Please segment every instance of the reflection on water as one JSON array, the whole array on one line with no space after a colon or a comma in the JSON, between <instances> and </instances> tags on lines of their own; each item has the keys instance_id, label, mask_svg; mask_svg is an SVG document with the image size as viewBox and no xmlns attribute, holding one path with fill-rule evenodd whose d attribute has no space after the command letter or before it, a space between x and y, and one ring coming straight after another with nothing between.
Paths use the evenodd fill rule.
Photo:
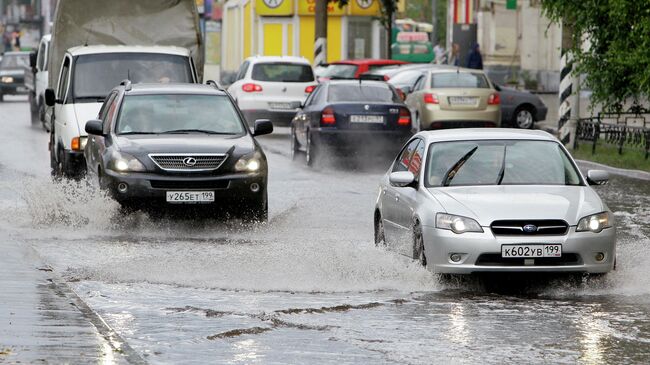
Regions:
<instances>
[{"instance_id":1,"label":"reflection on water","mask_svg":"<svg viewBox=\"0 0 650 365\"><path fill-rule=\"evenodd\" d=\"M579 341L581 345L581 353L580 360L587 364L602 364L606 363L604 357L603 338L609 331L608 322L606 318L607 314L596 311L584 311L580 315L576 324L578 327L580 335Z\"/></svg>"},{"instance_id":2,"label":"reflection on water","mask_svg":"<svg viewBox=\"0 0 650 365\"><path fill-rule=\"evenodd\" d=\"M449 340L461 346L467 346L471 341L469 332L467 328L467 324L466 322L464 305L461 301L461 303L452 303L450 311L449 316L450 321L447 333Z\"/></svg>"}]
</instances>

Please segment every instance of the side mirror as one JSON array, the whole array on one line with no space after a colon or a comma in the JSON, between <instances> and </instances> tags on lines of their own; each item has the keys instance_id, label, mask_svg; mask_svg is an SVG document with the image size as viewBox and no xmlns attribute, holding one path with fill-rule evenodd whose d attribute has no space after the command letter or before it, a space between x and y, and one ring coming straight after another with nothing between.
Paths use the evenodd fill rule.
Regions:
<instances>
[{"instance_id":1,"label":"side mirror","mask_svg":"<svg viewBox=\"0 0 650 365\"><path fill-rule=\"evenodd\" d=\"M589 170L587 173L587 179L589 184L592 185L603 185L608 183L609 179L609 174L607 171L601 170Z\"/></svg>"},{"instance_id":2,"label":"side mirror","mask_svg":"<svg viewBox=\"0 0 650 365\"><path fill-rule=\"evenodd\" d=\"M87 134L92 135L102 136L104 135L103 128L103 122L100 120L88 120L85 126L85 130Z\"/></svg>"},{"instance_id":3,"label":"side mirror","mask_svg":"<svg viewBox=\"0 0 650 365\"><path fill-rule=\"evenodd\" d=\"M415 181L415 177L413 173L408 171L402 172L392 172L389 176L389 181L391 185L398 187L404 187L411 186Z\"/></svg>"},{"instance_id":4,"label":"side mirror","mask_svg":"<svg viewBox=\"0 0 650 365\"><path fill-rule=\"evenodd\" d=\"M34 71L36 69L37 61L37 54L34 50L34 52L31 52L29 56L30 66Z\"/></svg>"},{"instance_id":5,"label":"side mirror","mask_svg":"<svg viewBox=\"0 0 650 365\"><path fill-rule=\"evenodd\" d=\"M266 119L259 119L255 121L254 128L253 136L259 136L269 134L273 132L273 125L270 120Z\"/></svg>"},{"instance_id":6,"label":"side mirror","mask_svg":"<svg viewBox=\"0 0 650 365\"><path fill-rule=\"evenodd\" d=\"M45 101L47 106L54 106L56 103L56 96L54 90L50 88L49 88L47 89L46 89L44 94L45 96Z\"/></svg>"}]
</instances>

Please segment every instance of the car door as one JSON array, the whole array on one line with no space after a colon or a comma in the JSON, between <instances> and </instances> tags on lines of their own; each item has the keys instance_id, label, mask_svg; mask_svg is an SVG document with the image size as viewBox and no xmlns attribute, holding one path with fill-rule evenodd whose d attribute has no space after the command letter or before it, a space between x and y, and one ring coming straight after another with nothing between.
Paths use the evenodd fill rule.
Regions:
<instances>
[{"instance_id":1,"label":"car door","mask_svg":"<svg viewBox=\"0 0 650 365\"><path fill-rule=\"evenodd\" d=\"M79 131L68 132L72 126L67 126L71 122L67 117L74 115L74 109L72 105L67 103L68 93L70 82L71 58L67 55L63 62L58 82L56 93L57 101L54 106L54 119L55 143L57 144L70 139L72 135Z\"/></svg>"},{"instance_id":2,"label":"car door","mask_svg":"<svg viewBox=\"0 0 650 365\"><path fill-rule=\"evenodd\" d=\"M407 96L406 103L415 118L418 119L418 116L422 114L421 106L421 102L423 98L423 93L426 76L422 74L417 80L414 85L412 93ZM416 128L421 128L417 124Z\"/></svg>"},{"instance_id":3,"label":"car door","mask_svg":"<svg viewBox=\"0 0 650 365\"><path fill-rule=\"evenodd\" d=\"M421 167L424 157L425 143L419 138L413 141L418 141L417 145L411 154L407 170L415 175L415 182L414 186L402 187L393 187L393 191L395 198L393 211L395 214L394 220L397 231L396 250L405 255L412 256L413 248L412 232L414 213L417 203L417 187L419 183Z\"/></svg>"},{"instance_id":4,"label":"car door","mask_svg":"<svg viewBox=\"0 0 650 365\"><path fill-rule=\"evenodd\" d=\"M388 182L381 193L382 207L381 213L384 225L385 236L387 244L393 249L402 252L400 241L403 234L403 228L400 227L400 216L399 207L397 203L401 197L400 188L393 186ZM408 142L399 154L392 166L391 172L397 172L408 171L412 156L421 140L417 138Z\"/></svg>"},{"instance_id":5,"label":"car door","mask_svg":"<svg viewBox=\"0 0 650 365\"><path fill-rule=\"evenodd\" d=\"M310 127L314 125L315 121L319 121L320 105L320 101L326 93L327 86L319 85L306 100L304 107L300 112L302 116L300 122L300 129L297 130L298 140L301 146L306 146L307 136Z\"/></svg>"}]
</instances>

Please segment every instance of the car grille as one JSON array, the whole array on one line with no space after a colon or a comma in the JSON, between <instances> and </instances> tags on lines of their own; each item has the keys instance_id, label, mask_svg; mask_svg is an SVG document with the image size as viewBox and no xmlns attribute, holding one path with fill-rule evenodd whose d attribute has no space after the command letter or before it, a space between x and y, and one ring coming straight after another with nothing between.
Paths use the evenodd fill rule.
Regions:
<instances>
[{"instance_id":1,"label":"car grille","mask_svg":"<svg viewBox=\"0 0 650 365\"><path fill-rule=\"evenodd\" d=\"M568 230L568 224L562 220L501 220L495 221L491 224L491 231L496 235L519 235L523 236L544 235L565 235ZM527 231L523 228L530 225L535 226L535 231Z\"/></svg>"},{"instance_id":2,"label":"car grille","mask_svg":"<svg viewBox=\"0 0 650 365\"><path fill-rule=\"evenodd\" d=\"M150 154L149 156L156 165L162 169L168 171L206 171L218 169L228 156L224 154Z\"/></svg>"},{"instance_id":3,"label":"car grille","mask_svg":"<svg viewBox=\"0 0 650 365\"><path fill-rule=\"evenodd\" d=\"M210 190L227 189L229 186L229 180L150 180L151 188L158 189L167 189L190 190L197 190L201 189L206 190Z\"/></svg>"},{"instance_id":4,"label":"car grille","mask_svg":"<svg viewBox=\"0 0 650 365\"><path fill-rule=\"evenodd\" d=\"M497 254L483 254L479 256L475 264L478 266L554 266L581 265L582 263L581 257L577 254L571 253L562 254L561 257L534 258L534 265L525 265L525 258L503 258L500 253Z\"/></svg>"}]
</instances>

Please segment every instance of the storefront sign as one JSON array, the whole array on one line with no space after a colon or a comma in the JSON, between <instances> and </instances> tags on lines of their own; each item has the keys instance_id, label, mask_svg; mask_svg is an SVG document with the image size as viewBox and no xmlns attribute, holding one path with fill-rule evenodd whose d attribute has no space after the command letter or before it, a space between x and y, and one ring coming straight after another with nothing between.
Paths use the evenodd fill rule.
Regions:
<instances>
[{"instance_id":1,"label":"storefront sign","mask_svg":"<svg viewBox=\"0 0 650 365\"><path fill-rule=\"evenodd\" d=\"M298 0L298 15L315 15L316 0ZM347 10L347 6L343 7L344 8L339 7L338 2L328 2L328 15L335 16L341 16L346 14Z\"/></svg>"},{"instance_id":2,"label":"storefront sign","mask_svg":"<svg viewBox=\"0 0 650 365\"><path fill-rule=\"evenodd\" d=\"M282 16L293 15L293 0L256 0L256 14L263 16Z\"/></svg>"},{"instance_id":3,"label":"storefront sign","mask_svg":"<svg viewBox=\"0 0 650 365\"><path fill-rule=\"evenodd\" d=\"M379 0L350 0L350 15L357 16L380 16Z\"/></svg>"}]
</instances>

